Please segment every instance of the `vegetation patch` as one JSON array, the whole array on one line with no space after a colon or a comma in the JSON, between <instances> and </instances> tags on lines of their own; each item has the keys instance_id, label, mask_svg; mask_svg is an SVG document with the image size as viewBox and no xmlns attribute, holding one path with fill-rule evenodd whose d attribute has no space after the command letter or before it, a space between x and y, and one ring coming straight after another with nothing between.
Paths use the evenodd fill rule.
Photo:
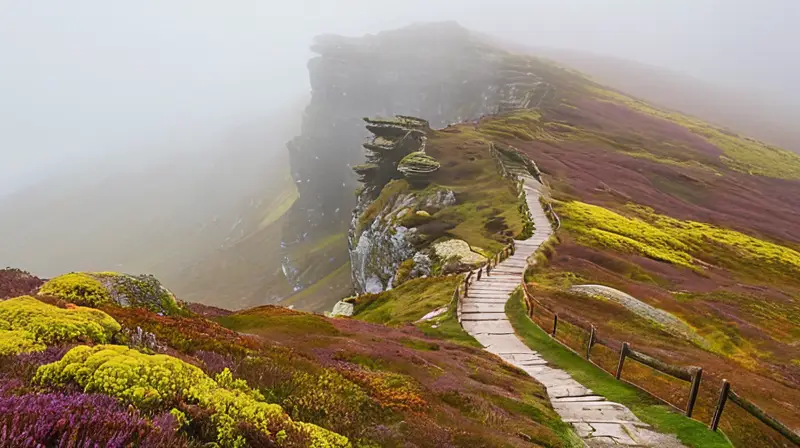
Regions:
<instances>
[{"instance_id":1,"label":"vegetation patch","mask_svg":"<svg viewBox=\"0 0 800 448\"><path fill-rule=\"evenodd\" d=\"M431 311L452 302L453 293L460 277L452 276L450 277L437 277L412 279L391 290L376 294L364 294L357 297L355 303L354 317L363 321L388 325L398 325L415 322Z\"/></svg>"},{"instance_id":2,"label":"vegetation patch","mask_svg":"<svg viewBox=\"0 0 800 448\"><path fill-rule=\"evenodd\" d=\"M69 273L57 277L45 283L40 289L39 294L53 296L80 305L95 307L111 302L111 297L109 293L100 281L91 275L84 273Z\"/></svg>"},{"instance_id":3,"label":"vegetation patch","mask_svg":"<svg viewBox=\"0 0 800 448\"><path fill-rule=\"evenodd\" d=\"M722 150L726 154L721 160L731 168L750 174L785 179L800 179L800 155L789 151L777 148L751 138L740 136L734 133L716 128L696 118L690 117L673 112L662 111L642 101L636 100L621 94L600 88L592 88L592 92L599 96L622 104L634 110L675 123L704 138Z\"/></svg>"},{"instance_id":4,"label":"vegetation patch","mask_svg":"<svg viewBox=\"0 0 800 448\"><path fill-rule=\"evenodd\" d=\"M627 217L601 207L575 201L558 204L557 208L564 219L564 228L574 233L581 242L602 246L625 252L637 253L659 261L663 261L699 271L698 260L722 266L762 280L769 281L779 277L790 280L800 272L800 254L792 249L738 232L699 222L679 220L655 213L650 209L641 206L629 205L626 210L633 216Z\"/></svg>"},{"instance_id":5,"label":"vegetation patch","mask_svg":"<svg viewBox=\"0 0 800 448\"><path fill-rule=\"evenodd\" d=\"M106 304L114 304L124 307L138 307L166 315L176 315L189 313L184 304L178 302L174 295L169 291L152 275L141 275L137 276L113 272L81 273L61 275L45 283L40 289L39 293L43 295L52 296L75 304L94 307L99 307Z\"/></svg>"},{"instance_id":6,"label":"vegetation patch","mask_svg":"<svg viewBox=\"0 0 800 448\"><path fill-rule=\"evenodd\" d=\"M30 296L24 296L0 302L0 356L45 350L48 345L79 341L105 343L111 340L112 336L120 330L120 325L106 313L91 308L75 307L64 309L44 303Z\"/></svg>"},{"instance_id":7,"label":"vegetation patch","mask_svg":"<svg viewBox=\"0 0 800 448\"><path fill-rule=\"evenodd\" d=\"M237 425L243 423L251 425L276 442L281 442L295 434L307 434L309 446L328 447L349 447L349 442L347 438L311 424L295 422L288 418L279 405L266 403L260 393L249 388L245 381L233 379L229 370L225 369L213 379L208 376L200 369L176 358L164 355L146 355L122 346L100 345L95 347L79 346L69 351L60 361L40 367L34 379L37 383L58 385L72 383L79 385L89 392L100 392L133 404L140 408L155 408L176 404L180 395L187 401L215 411L211 418L217 426L217 440L222 446L243 447L248 442L239 432Z\"/></svg>"}]
</instances>

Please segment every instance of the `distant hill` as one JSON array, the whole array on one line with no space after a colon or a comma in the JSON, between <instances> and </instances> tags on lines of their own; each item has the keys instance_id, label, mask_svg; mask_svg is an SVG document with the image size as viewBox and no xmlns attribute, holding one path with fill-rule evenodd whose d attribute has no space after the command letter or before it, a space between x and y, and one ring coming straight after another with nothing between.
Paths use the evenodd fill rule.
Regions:
<instances>
[{"instance_id":1,"label":"distant hill","mask_svg":"<svg viewBox=\"0 0 800 448\"><path fill-rule=\"evenodd\" d=\"M679 111L783 147L800 153L800 130L796 125L800 117L800 105L794 104L753 91L732 89L667 69L629 60L579 51L537 47L524 50L536 56L550 59L564 66L583 72L599 83L625 92L631 95L661 106Z\"/></svg>"}]
</instances>

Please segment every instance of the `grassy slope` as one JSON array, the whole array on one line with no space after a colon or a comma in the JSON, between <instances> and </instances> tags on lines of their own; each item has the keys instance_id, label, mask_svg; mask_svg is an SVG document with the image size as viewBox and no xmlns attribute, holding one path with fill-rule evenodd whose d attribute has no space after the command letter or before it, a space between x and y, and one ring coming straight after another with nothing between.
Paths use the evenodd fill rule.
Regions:
<instances>
[{"instance_id":1,"label":"grassy slope","mask_svg":"<svg viewBox=\"0 0 800 448\"><path fill-rule=\"evenodd\" d=\"M543 103L537 114L515 112L482 120L478 129L491 131L496 138L529 154L544 173L567 218L549 266L542 266L533 280L543 285L540 298L550 307L584 324L595 323L613 342L631 341L641 350L682 365L699 365L705 368L698 417L708 418L721 377L735 382L734 388L792 427L798 425L797 406L800 375L800 348L791 342L797 339L796 300L800 293L795 261L800 239L793 229L800 215L800 159L797 155L707 124L695 118L661 110L595 84L577 74L521 57L514 63L528 67L556 87L554 96ZM664 333L661 329L609 305L564 294L565 287L584 282L610 285L674 314L696 328L710 343L703 349ZM722 425L737 446L779 446L773 434L735 410L728 410ZM639 379L661 396L679 403L684 386L668 385L644 373ZM571 200L603 207L591 220L582 209L568 216L582 206Z\"/></svg>"},{"instance_id":2,"label":"grassy slope","mask_svg":"<svg viewBox=\"0 0 800 448\"><path fill-rule=\"evenodd\" d=\"M448 304L452 301L453 292L461 277L455 276L442 278L438 277L414 279L404 283L397 288L378 294L364 294L357 298L354 314L362 321L390 325L397 325L417 321L431 311Z\"/></svg>"},{"instance_id":3,"label":"grassy slope","mask_svg":"<svg viewBox=\"0 0 800 448\"><path fill-rule=\"evenodd\" d=\"M559 420L550 407L541 386L491 355L462 344L466 337L451 334L452 329L426 336L421 331L409 326L396 329L364 323L349 319L332 319L270 307L261 307L217 319L225 326L240 332L257 335L263 339L295 350L313 364L320 363L341 372L381 403L385 411L373 414L378 421L367 422L367 415L355 417L366 420L362 424L381 424L402 441L432 447L451 442L455 446L531 446L520 433L530 438L531 442L544 446L580 446L572 431ZM381 446L396 446L383 440ZM451 314L443 320L454 320Z\"/></svg>"},{"instance_id":4,"label":"grassy slope","mask_svg":"<svg viewBox=\"0 0 800 448\"><path fill-rule=\"evenodd\" d=\"M659 432L675 434L686 445L700 448L727 447L731 446L722 434L709 431L704 424L687 418L663 405L638 389L616 380L606 372L586 361L574 353L562 347L527 317L521 294L518 290L506 306L506 311L516 332L528 346L535 350L550 363L570 373L575 380L610 400L626 405L635 415L645 422L650 424Z\"/></svg>"}]
</instances>

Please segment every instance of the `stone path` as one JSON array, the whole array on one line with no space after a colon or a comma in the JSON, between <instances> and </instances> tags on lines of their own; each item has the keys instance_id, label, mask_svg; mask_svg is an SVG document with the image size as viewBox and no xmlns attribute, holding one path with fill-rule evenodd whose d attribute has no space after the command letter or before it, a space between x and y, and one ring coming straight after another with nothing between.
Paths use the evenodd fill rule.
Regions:
<instances>
[{"instance_id":1,"label":"stone path","mask_svg":"<svg viewBox=\"0 0 800 448\"><path fill-rule=\"evenodd\" d=\"M670 448L684 447L674 435L665 435L653 431L623 405L608 401L577 382L565 371L548 366L545 360L518 339L503 309L511 293L519 286L529 258L552 233L552 228L539 202L541 183L526 175L524 185L526 197L536 230L530 239L517 242L515 254L501 263L491 272L491 277L484 276L469 287L469 294L462 302L462 327L484 346L486 350L499 356L508 362L522 369L545 386L554 409L564 421L572 424L578 434L589 447L605 447L628 446Z\"/></svg>"}]
</instances>

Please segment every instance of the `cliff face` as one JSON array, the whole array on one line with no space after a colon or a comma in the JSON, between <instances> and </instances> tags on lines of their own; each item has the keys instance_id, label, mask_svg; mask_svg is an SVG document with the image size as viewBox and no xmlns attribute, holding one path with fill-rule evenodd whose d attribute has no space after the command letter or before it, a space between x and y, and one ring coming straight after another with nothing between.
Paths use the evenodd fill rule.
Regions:
<instances>
[{"instance_id":1,"label":"cliff face","mask_svg":"<svg viewBox=\"0 0 800 448\"><path fill-rule=\"evenodd\" d=\"M455 122L475 119L505 108L528 104L536 100L539 79L532 73L505 71L504 53L480 43L465 29L453 23L418 25L359 38L350 38L328 35L317 38L312 48L318 55L308 63L313 98L304 114L301 134L289 143L291 170L300 194L284 224L284 273L296 291L310 285L342 266L347 260L346 233L356 201L353 192L358 186L351 167L364 161L364 152L361 146L366 135L361 118L367 116L411 115L427 120L434 129ZM316 248L321 241L327 242L324 250L312 258L306 256L309 247ZM358 211L366 208L374 194L358 198ZM410 159L406 165L413 170L426 162ZM365 285L357 279L358 291L364 290ZM352 260L360 264L364 260L356 257ZM356 279L363 273L355 272Z\"/></svg>"}]
</instances>

